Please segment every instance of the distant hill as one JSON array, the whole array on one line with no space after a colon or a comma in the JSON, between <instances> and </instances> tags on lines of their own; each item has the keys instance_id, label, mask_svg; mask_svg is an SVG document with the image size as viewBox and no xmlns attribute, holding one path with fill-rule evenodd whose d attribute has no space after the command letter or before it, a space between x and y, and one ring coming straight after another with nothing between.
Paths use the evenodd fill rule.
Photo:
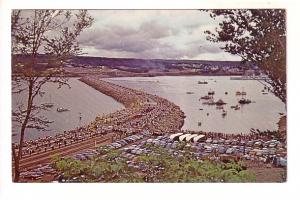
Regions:
<instances>
[{"instance_id":1,"label":"distant hill","mask_svg":"<svg viewBox=\"0 0 300 200\"><path fill-rule=\"evenodd\" d=\"M209 68L210 66L229 67L241 67L246 66L239 61L219 61L197 60L175 60L153 59L147 59L125 58L116 58L98 57L82 56L78 56L70 59L68 64L74 67L95 67L104 66L112 68L135 72L146 72L150 70L161 71L173 69L194 68L199 68L199 69L204 67ZM40 67L45 68L48 56L44 55L38 55L38 63L40 63L36 66L37 70ZM28 59L28 57L23 55L17 55L13 57L16 58L17 62L26 62Z\"/></svg>"},{"instance_id":2,"label":"distant hill","mask_svg":"<svg viewBox=\"0 0 300 200\"><path fill-rule=\"evenodd\" d=\"M185 60L153 59L147 59L125 58L115 58L99 57L79 56L74 58L73 57L72 61L75 64L85 64L93 66L98 65L116 66L137 67L154 68L158 67L169 66L173 64L204 64L208 65L229 66L240 66L242 62L238 61L219 61L197 60Z\"/></svg>"}]
</instances>

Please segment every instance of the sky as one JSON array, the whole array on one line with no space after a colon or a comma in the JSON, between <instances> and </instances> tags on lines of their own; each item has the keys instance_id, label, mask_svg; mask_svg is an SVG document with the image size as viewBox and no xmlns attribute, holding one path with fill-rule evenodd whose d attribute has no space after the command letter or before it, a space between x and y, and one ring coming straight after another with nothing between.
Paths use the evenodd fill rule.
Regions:
<instances>
[{"instance_id":1,"label":"sky","mask_svg":"<svg viewBox=\"0 0 300 200\"><path fill-rule=\"evenodd\" d=\"M79 39L79 43L84 52L89 56L112 57L133 58L156 59L184 59L207 60L241 60L240 57L227 53L220 49L220 44L213 43L206 40L205 30L214 30L217 26L219 22L210 18L208 14L197 10L90 10L89 13L94 19L94 24L80 35Z\"/></svg>"}]
</instances>

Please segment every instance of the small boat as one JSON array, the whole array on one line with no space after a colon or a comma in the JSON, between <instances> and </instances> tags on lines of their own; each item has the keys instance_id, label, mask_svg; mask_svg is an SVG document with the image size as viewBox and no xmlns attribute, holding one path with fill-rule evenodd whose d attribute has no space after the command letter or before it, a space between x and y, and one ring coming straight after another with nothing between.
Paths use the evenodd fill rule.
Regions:
<instances>
[{"instance_id":1,"label":"small boat","mask_svg":"<svg viewBox=\"0 0 300 200\"><path fill-rule=\"evenodd\" d=\"M241 95L242 94L239 90L238 92L237 90L236 95Z\"/></svg>"},{"instance_id":2,"label":"small boat","mask_svg":"<svg viewBox=\"0 0 300 200\"><path fill-rule=\"evenodd\" d=\"M200 122L198 122L198 126L201 126L203 124Z\"/></svg>"},{"instance_id":3,"label":"small boat","mask_svg":"<svg viewBox=\"0 0 300 200\"><path fill-rule=\"evenodd\" d=\"M214 99L209 99L209 101L201 103L204 105L215 105L216 103L212 100Z\"/></svg>"},{"instance_id":4,"label":"small boat","mask_svg":"<svg viewBox=\"0 0 300 200\"><path fill-rule=\"evenodd\" d=\"M54 104L52 103L43 103L42 105L46 107L46 108L50 108L54 106Z\"/></svg>"},{"instance_id":5,"label":"small boat","mask_svg":"<svg viewBox=\"0 0 300 200\"><path fill-rule=\"evenodd\" d=\"M233 109L237 110L241 109L240 108L238 105Z\"/></svg>"},{"instance_id":6,"label":"small boat","mask_svg":"<svg viewBox=\"0 0 300 200\"><path fill-rule=\"evenodd\" d=\"M198 109L202 111L203 109L204 108L200 108Z\"/></svg>"},{"instance_id":7,"label":"small boat","mask_svg":"<svg viewBox=\"0 0 300 200\"><path fill-rule=\"evenodd\" d=\"M222 105L227 104L221 99L219 99L215 104L219 106Z\"/></svg>"},{"instance_id":8,"label":"small boat","mask_svg":"<svg viewBox=\"0 0 300 200\"><path fill-rule=\"evenodd\" d=\"M209 90L208 95L214 95L216 93L214 91L210 91Z\"/></svg>"},{"instance_id":9,"label":"small boat","mask_svg":"<svg viewBox=\"0 0 300 200\"><path fill-rule=\"evenodd\" d=\"M243 91L242 93L241 91L241 95L246 95L247 93Z\"/></svg>"},{"instance_id":10,"label":"small boat","mask_svg":"<svg viewBox=\"0 0 300 200\"><path fill-rule=\"evenodd\" d=\"M201 97L200 99L208 100L212 98L211 97L206 95L206 96Z\"/></svg>"},{"instance_id":11,"label":"small boat","mask_svg":"<svg viewBox=\"0 0 300 200\"><path fill-rule=\"evenodd\" d=\"M186 94L194 94L194 92L186 92Z\"/></svg>"},{"instance_id":12,"label":"small boat","mask_svg":"<svg viewBox=\"0 0 300 200\"><path fill-rule=\"evenodd\" d=\"M243 98L239 100L239 103L242 104L250 104L251 102L251 100Z\"/></svg>"},{"instance_id":13,"label":"small boat","mask_svg":"<svg viewBox=\"0 0 300 200\"><path fill-rule=\"evenodd\" d=\"M62 107L58 108L57 107L57 112L63 112L68 111L70 110Z\"/></svg>"},{"instance_id":14,"label":"small boat","mask_svg":"<svg viewBox=\"0 0 300 200\"><path fill-rule=\"evenodd\" d=\"M218 105L217 104L216 109L221 110L225 109L224 108L223 106Z\"/></svg>"},{"instance_id":15,"label":"small boat","mask_svg":"<svg viewBox=\"0 0 300 200\"><path fill-rule=\"evenodd\" d=\"M231 106L232 109L239 110L240 109L239 105L234 105L236 106Z\"/></svg>"},{"instance_id":16,"label":"small boat","mask_svg":"<svg viewBox=\"0 0 300 200\"><path fill-rule=\"evenodd\" d=\"M261 94L265 95L269 93L268 92L264 92Z\"/></svg>"},{"instance_id":17,"label":"small boat","mask_svg":"<svg viewBox=\"0 0 300 200\"><path fill-rule=\"evenodd\" d=\"M198 84L208 84L208 82L206 81L198 81Z\"/></svg>"},{"instance_id":18,"label":"small boat","mask_svg":"<svg viewBox=\"0 0 300 200\"><path fill-rule=\"evenodd\" d=\"M41 105L47 108L52 108L54 105L54 103L52 103L51 93L50 95L49 99L50 97L50 102L46 103L44 103Z\"/></svg>"},{"instance_id":19,"label":"small boat","mask_svg":"<svg viewBox=\"0 0 300 200\"><path fill-rule=\"evenodd\" d=\"M227 114L228 113L224 110L223 109L222 115L224 118Z\"/></svg>"}]
</instances>

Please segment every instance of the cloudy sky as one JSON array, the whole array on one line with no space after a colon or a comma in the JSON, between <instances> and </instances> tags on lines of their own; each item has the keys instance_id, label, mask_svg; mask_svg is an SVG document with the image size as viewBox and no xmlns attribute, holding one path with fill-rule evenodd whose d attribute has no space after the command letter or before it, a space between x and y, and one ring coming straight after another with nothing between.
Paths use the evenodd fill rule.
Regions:
<instances>
[{"instance_id":1,"label":"cloudy sky","mask_svg":"<svg viewBox=\"0 0 300 200\"><path fill-rule=\"evenodd\" d=\"M138 58L171 59L190 59L213 60L240 60L240 58L224 52L220 49L218 44L211 43L205 39L204 30L213 30L218 23L210 18L208 14L195 10L89 10L90 14L94 17L95 21L92 27L85 31L79 38L79 42L85 53L91 56L116 57Z\"/></svg>"}]
</instances>

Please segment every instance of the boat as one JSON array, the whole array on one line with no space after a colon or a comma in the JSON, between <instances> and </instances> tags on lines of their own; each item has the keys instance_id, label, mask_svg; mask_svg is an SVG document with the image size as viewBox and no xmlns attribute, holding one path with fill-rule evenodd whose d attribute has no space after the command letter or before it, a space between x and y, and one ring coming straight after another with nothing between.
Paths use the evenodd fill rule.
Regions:
<instances>
[{"instance_id":1,"label":"boat","mask_svg":"<svg viewBox=\"0 0 300 200\"><path fill-rule=\"evenodd\" d=\"M238 92L237 90L236 95L241 95L242 94L239 90Z\"/></svg>"},{"instance_id":2,"label":"boat","mask_svg":"<svg viewBox=\"0 0 300 200\"><path fill-rule=\"evenodd\" d=\"M261 94L265 95L269 93L268 92L264 92Z\"/></svg>"},{"instance_id":3,"label":"boat","mask_svg":"<svg viewBox=\"0 0 300 200\"><path fill-rule=\"evenodd\" d=\"M231 106L232 109L239 110L240 109L239 105L234 105L236 106Z\"/></svg>"},{"instance_id":4,"label":"boat","mask_svg":"<svg viewBox=\"0 0 300 200\"><path fill-rule=\"evenodd\" d=\"M215 93L215 92L210 90L208 93L208 95L214 95Z\"/></svg>"},{"instance_id":5,"label":"boat","mask_svg":"<svg viewBox=\"0 0 300 200\"><path fill-rule=\"evenodd\" d=\"M195 94L192 92L186 92L186 94Z\"/></svg>"},{"instance_id":6,"label":"boat","mask_svg":"<svg viewBox=\"0 0 300 200\"><path fill-rule=\"evenodd\" d=\"M212 98L211 97L206 95L207 96L200 97L200 99L208 100Z\"/></svg>"},{"instance_id":7,"label":"boat","mask_svg":"<svg viewBox=\"0 0 300 200\"><path fill-rule=\"evenodd\" d=\"M52 103L51 96L50 94L50 98L49 96L50 100L50 102L46 103L44 103L41 105L47 108L52 108L54 105L54 103Z\"/></svg>"},{"instance_id":8,"label":"boat","mask_svg":"<svg viewBox=\"0 0 300 200\"><path fill-rule=\"evenodd\" d=\"M57 112L63 112L68 111L70 110L62 107L58 108L57 107Z\"/></svg>"},{"instance_id":9,"label":"boat","mask_svg":"<svg viewBox=\"0 0 300 200\"><path fill-rule=\"evenodd\" d=\"M212 100L214 99L209 99L208 101L201 103L204 105L215 105L216 103Z\"/></svg>"},{"instance_id":10,"label":"boat","mask_svg":"<svg viewBox=\"0 0 300 200\"><path fill-rule=\"evenodd\" d=\"M251 102L251 100L243 98L239 100L239 103L242 104L250 104Z\"/></svg>"},{"instance_id":11,"label":"boat","mask_svg":"<svg viewBox=\"0 0 300 200\"><path fill-rule=\"evenodd\" d=\"M201 126L203 124L200 122L198 122L198 126Z\"/></svg>"},{"instance_id":12,"label":"boat","mask_svg":"<svg viewBox=\"0 0 300 200\"><path fill-rule=\"evenodd\" d=\"M52 103L44 103L41 105L47 108L51 108L55 105Z\"/></svg>"},{"instance_id":13,"label":"boat","mask_svg":"<svg viewBox=\"0 0 300 200\"><path fill-rule=\"evenodd\" d=\"M203 109L204 108L200 108L198 109L202 111Z\"/></svg>"},{"instance_id":14,"label":"boat","mask_svg":"<svg viewBox=\"0 0 300 200\"><path fill-rule=\"evenodd\" d=\"M224 118L227 114L228 113L224 110L223 109L222 115Z\"/></svg>"},{"instance_id":15,"label":"boat","mask_svg":"<svg viewBox=\"0 0 300 200\"><path fill-rule=\"evenodd\" d=\"M227 104L221 99L219 99L215 104L219 106L222 105Z\"/></svg>"},{"instance_id":16,"label":"boat","mask_svg":"<svg viewBox=\"0 0 300 200\"><path fill-rule=\"evenodd\" d=\"M243 91L242 93L241 91L241 95L246 95L247 93Z\"/></svg>"},{"instance_id":17,"label":"boat","mask_svg":"<svg viewBox=\"0 0 300 200\"><path fill-rule=\"evenodd\" d=\"M223 106L218 105L217 104L216 109L221 110L225 109L223 107Z\"/></svg>"},{"instance_id":18,"label":"boat","mask_svg":"<svg viewBox=\"0 0 300 200\"><path fill-rule=\"evenodd\" d=\"M208 82L206 81L198 81L198 84L208 84Z\"/></svg>"}]
</instances>

